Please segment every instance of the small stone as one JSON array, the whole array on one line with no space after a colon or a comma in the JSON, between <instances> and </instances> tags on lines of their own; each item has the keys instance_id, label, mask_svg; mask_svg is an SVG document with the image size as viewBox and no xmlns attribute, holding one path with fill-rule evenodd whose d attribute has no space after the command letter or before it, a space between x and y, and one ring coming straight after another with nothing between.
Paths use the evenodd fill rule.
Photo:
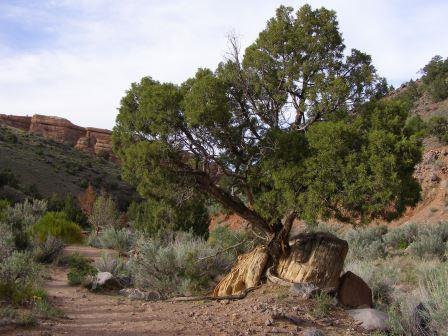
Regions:
<instances>
[{"instance_id":1,"label":"small stone","mask_svg":"<svg viewBox=\"0 0 448 336\"><path fill-rule=\"evenodd\" d=\"M224 305L230 304L228 303L231 302L227 299L223 299L225 300L220 300L220 303Z\"/></svg>"},{"instance_id":2,"label":"small stone","mask_svg":"<svg viewBox=\"0 0 448 336\"><path fill-rule=\"evenodd\" d=\"M324 336L324 333L320 330L316 328L308 328L303 331L302 336Z\"/></svg>"},{"instance_id":3,"label":"small stone","mask_svg":"<svg viewBox=\"0 0 448 336\"><path fill-rule=\"evenodd\" d=\"M385 313L375 309L367 308L369 309L360 309L348 310L347 313L357 322L365 329L368 331L386 331L388 327L387 322L389 316Z\"/></svg>"},{"instance_id":4,"label":"small stone","mask_svg":"<svg viewBox=\"0 0 448 336\"><path fill-rule=\"evenodd\" d=\"M311 298L319 292L319 288L315 285L310 283L293 283L290 288L290 292L294 295L297 295L303 299L309 299Z\"/></svg>"},{"instance_id":5,"label":"small stone","mask_svg":"<svg viewBox=\"0 0 448 336\"><path fill-rule=\"evenodd\" d=\"M271 326L273 323L274 322L273 319L270 318L266 320L265 323L266 326Z\"/></svg>"}]
</instances>

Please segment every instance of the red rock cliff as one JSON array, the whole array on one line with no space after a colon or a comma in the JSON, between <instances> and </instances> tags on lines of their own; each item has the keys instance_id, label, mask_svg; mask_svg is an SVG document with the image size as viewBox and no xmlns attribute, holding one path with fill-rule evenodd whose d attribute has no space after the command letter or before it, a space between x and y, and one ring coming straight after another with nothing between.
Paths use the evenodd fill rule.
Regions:
<instances>
[{"instance_id":1,"label":"red rock cliff","mask_svg":"<svg viewBox=\"0 0 448 336\"><path fill-rule=\"evenodd\" d=\"M112 132L110 130L87 127L86 128L75 125L66 119L57 117L40 115L35 115L31 117L25 116L17 116L0 114L0 123L37 134L49 139L59 142L68 144L80 150L86 151L93 154L108 155L113 161L117 160L112 151L112 141L111 136Z\"/></svg>"}]
</instances>

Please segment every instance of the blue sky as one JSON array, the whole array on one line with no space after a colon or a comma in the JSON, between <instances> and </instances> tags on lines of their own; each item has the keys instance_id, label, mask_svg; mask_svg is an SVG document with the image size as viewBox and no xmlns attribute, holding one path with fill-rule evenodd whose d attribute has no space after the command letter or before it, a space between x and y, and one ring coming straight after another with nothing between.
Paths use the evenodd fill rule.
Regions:
<instances>
[{"instance_id":1,"label":"blue sky","mask_svg":"<svg viewBox=\"0 0 448 336\"><path fill-rule=\"evenodd\" d=\"M243 0L72 0L0 0L0 113L23 115L42 114L65 117L80 125L113 128L120 99L131 83L148 74L158 80L179 83L193 75L198 67L215 68L226 52L226 35L233 31L240 37L243 48L252 42L279 5L284 4L298 8L305 1ZM374 64L382 76L395 86L418 76L418 70L436 54L448 57L448 1L444 0L312 0L307 2L314 7L324 6L337 11L341 30L348 48L357 48L372 55Z\"/></svg>"}]
</instances>

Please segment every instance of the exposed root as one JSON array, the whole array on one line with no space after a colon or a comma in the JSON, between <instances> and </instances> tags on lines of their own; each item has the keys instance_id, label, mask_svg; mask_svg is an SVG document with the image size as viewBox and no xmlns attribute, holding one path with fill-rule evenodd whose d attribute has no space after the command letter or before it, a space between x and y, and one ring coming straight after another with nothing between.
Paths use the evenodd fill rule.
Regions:
<instances>
[{"instance_id":1,"label":"exposed root","mask_svg":"<svg viewBox=\"0 0 448 336\"><path fill-rule=\"evenodd\" d=\"M166 300L168 302L175 302L196 301L200 301L209 300L213 301L228 300L237 300L244 299L247 295L249 293L260 287L261 286L256 286L248 288L247 288L240 293L239 294L223 296L218 297L214 296L207 296L185 297L178 297Z\"/></svg>"}]
</instances>

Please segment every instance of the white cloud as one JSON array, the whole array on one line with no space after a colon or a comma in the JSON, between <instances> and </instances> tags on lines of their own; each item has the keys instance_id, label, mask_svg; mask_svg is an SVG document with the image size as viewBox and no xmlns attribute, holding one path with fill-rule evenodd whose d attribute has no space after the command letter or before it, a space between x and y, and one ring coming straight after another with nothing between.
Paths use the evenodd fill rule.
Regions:
<instances>
[{"instance_id":1,"label":"white cloud","mask_svg":"<svg viewBox=\"0 0 448 336\"><path fill-rule=\"evenodd\" d=\"M112 128L114 122L119 101L132 81L138 81L142 76L150 75L158 80L180 82L193 75L198 66L214 68L223 57L226 49L225 35L233 29L242 37L242 45L246 46L254 40L281 1L232 1L178 0L172 1L144 0L124 1L88 0L66 1L39 1L30 6L7 6L9 18L42 30L50 36L39 47L21 50L12 45L0 46L0 113L25 115L38 113L65 117L80 125ZM417 1L393 1L317 0L310 3L314 6L324 5L337 11L341 28L348 48L355 47L371 54L379 72L395 85L415 76L417 71L435 54L448 55L448 45L444 42L448 33L448 27L444 15L448 10L448 3L434 1L423 4ZM298 6L304 2L286 1L288 5Z\"/></svg>"}]
</instances>

